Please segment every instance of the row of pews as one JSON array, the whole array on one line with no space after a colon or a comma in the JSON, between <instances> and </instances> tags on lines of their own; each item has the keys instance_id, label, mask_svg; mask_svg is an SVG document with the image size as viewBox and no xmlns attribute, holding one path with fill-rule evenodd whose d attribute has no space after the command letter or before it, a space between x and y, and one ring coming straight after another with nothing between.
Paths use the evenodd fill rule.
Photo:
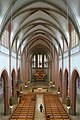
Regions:
<instances>
[{"instance_id":1,"label":"row of pews","mask_svg":"<svg viewBox=\"0 0 80 120\"><path fill-rule=\"evenodd\" d=\"M45 110L46 116L46 120L71 120L67 112L64 108L57 95L56 94L52 95L54 94L45 94L44 97Z\"/></svg>"},{"instance_id":2,"label":"row of pews","mask_svg":"<svg viewBox=\"0 0 80 120\"><path fill-rule=\"evenodd\" d=\"M19 103L14 111L11 116L9 120L34 120L35 113L36 99L36 94L30 93L32 94L28 93L30 94L24 94L22 95ZM64 108L57 95L56 94L52 94L48 93L49 94L44 94L44 104L45 108L46 120L71 120L68 114Z\"/></svg>"},{"instance_id":3,"label":"row of pews","mask_svg":"<svg viewBox=\"0 0 80 120\"><path fill-rule=\"evenodd\" d=\"M21 96L20 102L12 114L9 120L34 120L35 111L36 99L36 95L32 94L25 94Z\"/></svg>"}]
</instances>

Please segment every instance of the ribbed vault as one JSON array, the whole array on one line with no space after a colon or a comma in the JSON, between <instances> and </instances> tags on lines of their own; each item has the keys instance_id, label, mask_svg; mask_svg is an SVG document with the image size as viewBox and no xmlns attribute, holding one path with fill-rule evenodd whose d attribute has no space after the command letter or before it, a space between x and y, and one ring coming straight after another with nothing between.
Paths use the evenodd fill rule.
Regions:
<instances>
[{"instance_id":1,"label":"ribbed vault","mask_svg":"<svg viewBox=\"0 0 80 120\"><path fill-rule=\"evenodd\" d=\"M67 48L69 45L69 38L68 25L69 21L74 26L76 31L79 37L79 22L77 17L75 13L77 12L75 11L74 12L72 0L71 1L61 0L39 0L7 0L7 4L5 6L5 0L1 0L0 4L1 4L0 24L1 29L0 33L0 37L1 37L5 29L9 27L11 31L10 42L11 40L11 49L14 43L18 44L17 45L17 53L21 48L21 52L23 52L24 49L27 49L27 53L33 54L38 48L38 47L43 51L44 49L46 53L51 54L52 54L53 50L53 48L57 50L57 54L59 51L59 50L63 51L63 40L65 41ZM79 0L78 3L80 4ZM76 6L74 7L76 8ZM78 9L74 9L76 10Z\"/></svg>"}]
</instances>

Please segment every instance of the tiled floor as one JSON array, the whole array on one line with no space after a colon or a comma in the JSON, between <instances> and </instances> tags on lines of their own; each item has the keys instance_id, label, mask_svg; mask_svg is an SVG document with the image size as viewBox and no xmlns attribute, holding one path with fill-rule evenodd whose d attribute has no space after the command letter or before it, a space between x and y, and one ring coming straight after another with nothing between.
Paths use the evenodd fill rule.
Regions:
<instances>
[{"instance_id":1,"label":"tiled floor","mask_svg":"<svg viewBox=\"0 0 80 120\"><path fill-rule=\"evenodd\" d=\"M41 87L46 89L44 89L45 93L48 88L48 92L56 93L56 92L55 88L51 88L47 83L41 83L43 82L38 83L38 81L36 84L32 83L33 84L30 84L28 88L24 90L24 94L30 92L31 92L33 87L35 88L34 92L36 92L37 88L41 88ZM43 95L42 94L38 94L37 97L36 105L35 114L35 120L46 120L45 115L45 108L42 113L39 111L39 107L40 103L42 103L44 107ZM0 120L9 120L9 117L11 116L4 116L4 115L3 112L4 114L3 106L4 108L3 104L3 100L0 100ZM77 115L75 116L71 116L72 119L70 120L80 120L80 98L77 98Z\"/></svg>"},{"instance_id":2,"label":"tiled floor","mask_svg":"<svg viewBox=\"0 0 80 120\"><path fill-rule=\"evenodd\" d=\"M36 112L35 116L35 120L46 120L45 115L44 103L43 99L43 95L39 94L38 93L36 103L36 107L35 114ZM39 109L40 105L41 103L43 106L43 110L44 111L40 112L40 107Z\"/></svg>"}]
</instances>

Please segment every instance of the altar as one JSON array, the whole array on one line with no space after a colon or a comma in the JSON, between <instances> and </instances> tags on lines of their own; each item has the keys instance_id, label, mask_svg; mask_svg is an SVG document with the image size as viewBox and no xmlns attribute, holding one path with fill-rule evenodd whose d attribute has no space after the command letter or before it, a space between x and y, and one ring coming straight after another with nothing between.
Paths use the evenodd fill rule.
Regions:
<instances>
[{"instance_id":1,"label":"altar","mask_svg":"<svg viewBox=\"0 0 80 120\"><path fill-rule=\"evenodd\" d=\"M42 71L36 71L34 74L34 79L37 80L45 80L46 76L46 73L45 72L41 70Z\"/></svg>"}]
</instances>

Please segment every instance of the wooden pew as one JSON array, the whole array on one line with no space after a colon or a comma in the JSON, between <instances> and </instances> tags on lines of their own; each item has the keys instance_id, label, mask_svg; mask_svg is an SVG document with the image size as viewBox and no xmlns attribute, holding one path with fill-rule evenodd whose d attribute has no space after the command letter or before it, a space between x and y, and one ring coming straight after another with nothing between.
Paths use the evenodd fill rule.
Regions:
<instances>
[{"instance_id":1,"label":"wooden pew","mask_svg":"<svg viewBox=\"0 0 80 120\"><path fill-rule=\"evenodd\" d=\"M36 97L35 95L35 100L32 99L34 95L32 94L26 94L28 95L23 95L21 98L20 103L19 103L14 111L11 116L9 120L34 120L35 109L36 101Z\"/></svg>"},{"instance_id":2,"label":"wooden pew","mask_svg":"<svg viewBox=\"0 0 80 120\"><path fill-rule=\"evenodd\" d=\"M66 111L60 101L58 97L56 96L58 95L48 94L47 94L45 95L44 96L45 110L46 113L46 120L71 120L71 119ZM48 115L50 118L47 117Z\"/></svg>"}]
</instances>

